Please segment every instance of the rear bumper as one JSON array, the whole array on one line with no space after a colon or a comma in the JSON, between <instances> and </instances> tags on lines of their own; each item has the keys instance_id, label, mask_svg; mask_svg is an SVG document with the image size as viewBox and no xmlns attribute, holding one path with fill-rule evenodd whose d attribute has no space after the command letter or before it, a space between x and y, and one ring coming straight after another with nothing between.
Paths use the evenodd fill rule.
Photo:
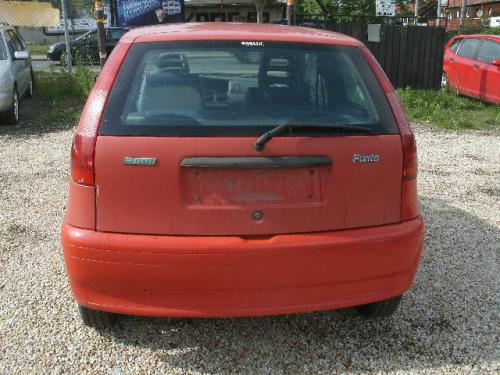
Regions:
<instances>
[{"instance_id":1,"label":"rear bumper","mask_svg":"<svg viewBox=\"0 0 500 375\"><path fill-rule=\"evenodd\" d=\"M119 313L155 316L188 316L209 317L269 315L334 309L358 305L386 299L401 294L411 287L422 250L424 231L424 221L420 218L400 224L362 229L304 234L280 235L265 239L247 239L239 237L210 237L154 236L106 233L76 228L64 223L62 230L62 240L67 270L73 292L79 303L91 308Z\"/></svg>"}]
</instances>

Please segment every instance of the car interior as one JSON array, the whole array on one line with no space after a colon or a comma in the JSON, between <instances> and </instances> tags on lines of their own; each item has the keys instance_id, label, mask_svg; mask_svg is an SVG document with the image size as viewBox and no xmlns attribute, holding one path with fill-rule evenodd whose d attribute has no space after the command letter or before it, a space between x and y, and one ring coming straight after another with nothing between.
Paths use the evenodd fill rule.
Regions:
<instances>
[{"instance_id":1,"label":"car interior","mask_svg":"<svg viewBox=\"0 0 500 375\"><path fill-rule=\"evenodd\" d=\"M315 53L308 54L276 49L262 52L256 62L241 62L228 51L197 51L175 52L153 51L145 54L135 72L123 109L122 116L124 123L135 124L142 119L151 125L147 119L190 119L194 124L217 125L221 120L232 121L233 125L248 123L249 119L262 118L267 121L295 114L324 115L333 111L339 116L337 121L350 122L363 118L366 122L378 122L375 108L365 85L349 59L339 54L333 58L337 61L338 69L332 69L332 60ZM229 61L232 71L226 71L222 65ZM204 62L200 63L199 54L204 55Z\"/></svg>"}]
</instances>

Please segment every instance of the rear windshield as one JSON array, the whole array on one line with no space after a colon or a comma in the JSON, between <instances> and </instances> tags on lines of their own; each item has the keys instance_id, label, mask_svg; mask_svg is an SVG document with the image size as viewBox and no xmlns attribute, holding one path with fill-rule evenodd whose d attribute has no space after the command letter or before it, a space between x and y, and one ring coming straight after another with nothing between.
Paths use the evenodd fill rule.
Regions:
<instances>
[{"instance_id":1,"label":"rear windshield","mask_svg":"<svg viewBox=\"0 0 500 375\"><path fill-rule=\"evenodd\" d=\"M308 124L336 124L368 127L373 134L390 134L398 132L384 95L376 79L357 48L351 47L269 42L205 42L140 43L133 45L120 71L110 96L100 133L104 135L136 135L207 136L258 135L267 130L284 123L297 122Z\"/></svg>"}]
</instances>

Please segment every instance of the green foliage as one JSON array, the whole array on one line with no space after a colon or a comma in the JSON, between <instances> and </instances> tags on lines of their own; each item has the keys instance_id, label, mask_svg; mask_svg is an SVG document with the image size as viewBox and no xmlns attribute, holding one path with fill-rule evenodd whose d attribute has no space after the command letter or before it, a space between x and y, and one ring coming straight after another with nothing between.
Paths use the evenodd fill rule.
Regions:
<instances>
[{"instance_id":1,"label":"green foliage","mask_svg":"<svg viewBox=\"0 0 500 375\"><path fill-rule=\"evenodd\" d=\"M398 94L403 102L407 112L411 121L432 124L442 128L455 129L486 129L499 128L500 124L500 106L493 105L484 103L474 99L462 96L452 90L444 89L438 91L426 90L399 89Z\"/></svg>"},{"instance_id":2,"label":"green foliage","mask_svg":"<svg viewBox=\"0 0 500 375\"><path fill-rule=\"evenodd\" d=\"M299 11L299 13L304 14L320 14L321 12L321 8L316 4L318 3L314 0L305 0L298 3Z\"/></svg>"},{"instance_id":3,"label":"green foliage","mask_svg":"<svg viewBox=\"0 0 500 375\"><path fill-rule=\"evenodd\" d=\"M87 67L83 65L77 65L75 71L74 78L74 82L76 94L78 98L83 99L87 98L95 82L96 77L96 73L92 71Z\"/></svg>"},{"instance_id":4,"label":"green foliage","mask_svg":"<svg viewBox=\"0 0 500 375\"><path fill-rule=\"evenodd\" d=\"M55 100L74 99L79 100L83 102L87 97L95 82L96 73L92 71L89 67L82 65L76 65L74 68L74 76L65 71L37 72L35 74L35 84L39 95L41 99Z\"/></svg>"},{"instance_id":5,"label":"green foliage","mask_svg":"<svg viewBox=\"0 0 500 375\"><path fill-rule=\"evenodd\" d=\"M46 55L47 51L49 46L44 44L28 44L27 47L28 51L33 55Z\"/></svg>"},{"instance_id":6,"label":"green foliage","mask_svg":"<svg viewBox=\"0 0 500 375\"><path fill-rule=\"evenodd\" d=\"M64 124L75 124L78 119L85 101L95 81L96 73L82 65L76 65L74 75L64 72L57 71L47 72L35 72L35 83L34 98L29 101L24 101L22 105L32 106L29 110L29 115L25 122L34 126Z\"/></svg>"},{"instance_id":7,"label":"green foliage","mask_svg":"<svg viewBox=\"0 0 500 375\"><path fill-rule=\"evenodd\" d=\"M493 27L491 28L486 28L482 30L482 34L496 35L500 35L500 27Z\"/></svg>"}]
</instances>

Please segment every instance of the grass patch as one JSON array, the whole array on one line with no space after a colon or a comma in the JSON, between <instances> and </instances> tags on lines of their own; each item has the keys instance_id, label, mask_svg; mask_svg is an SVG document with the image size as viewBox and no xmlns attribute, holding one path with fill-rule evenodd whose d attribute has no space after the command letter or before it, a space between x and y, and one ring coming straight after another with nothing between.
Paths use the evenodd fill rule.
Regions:
<instances>
[{"instance_id":1,"label":"grass patch","mask_svg":"<svg viewBox=\"0 0 500 375\"><path fill-rule=\"evenodd\" d=\"M398 89L397 91L404 105L410 120L417 122L430 123L442 128L453 129L489 129L498 128L500 124L500 106L484 103L477 100L460 95L454 91L447 89L443 89L438 91L428 90Z\"/></svg>"},{"instance_id":2,"label":"grass patch","mask_svg":"<svg viewBox=\"0 0 500 375\"><path fill-rule=\"evenodd\" d=\"M45 44L28 44L27 47L28 51L33 55L46 55L49 46Z\"/></svg>"},{"instance_id":3,"label":"grass patch","mask_svg":"<svg viewBox=\"0 0 500 375\"><path fill-rule=\"evenodd\" d=\"M493 27L482 30L483 35L484 34L495 35L500 35L500 27Z\"/></svg>"},{"instance_id":4,"label":"grass patch","mask_svg":"<svg viewBox=\"0 0 500 375\"><path fill-rule=\"evenodd\" d=\"M64 72L35 72L35 87L33 100L23 100L21 112L21 121L29 125L35 126L76 124L79 117L85 101L95 81L96 73L82 66L76 66L74 76Z\"/></svg>"}]
</instances>

